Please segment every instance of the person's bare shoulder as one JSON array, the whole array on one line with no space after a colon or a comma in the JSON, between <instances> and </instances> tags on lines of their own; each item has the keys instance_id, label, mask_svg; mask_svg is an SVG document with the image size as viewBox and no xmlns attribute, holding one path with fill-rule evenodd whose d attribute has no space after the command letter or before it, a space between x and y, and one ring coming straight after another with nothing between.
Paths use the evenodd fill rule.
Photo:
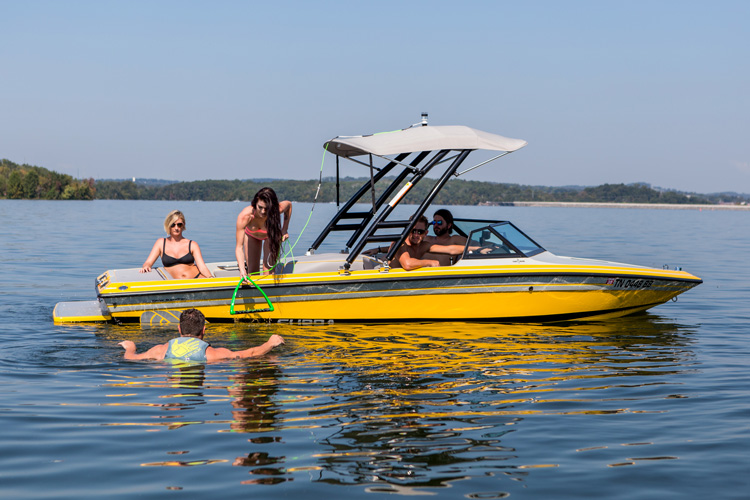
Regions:
<instances>
[{"instance_id":1,"label":"person's bare shoulder","mask_svg":"<svg viewBox=\"0 0 750 500\"><path fill-rule=\"evenodd\" d=\"M252 220L254 215L254 211L252 205L249 205L242 210L239 214L237 218L237 230L243 229L249 225Z\"/></svg>"}]
</instances>

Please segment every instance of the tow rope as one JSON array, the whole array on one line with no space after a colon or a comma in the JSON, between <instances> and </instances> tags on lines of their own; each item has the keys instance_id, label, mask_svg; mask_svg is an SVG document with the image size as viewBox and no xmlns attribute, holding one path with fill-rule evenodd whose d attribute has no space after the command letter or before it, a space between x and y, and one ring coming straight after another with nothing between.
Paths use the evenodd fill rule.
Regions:
<instances>
[{"instance_id":1,"label":"tow rope","mask_svg":"<svg viewBox=\"0 0 750 500\"><path fill-rule=\"evenodd\" d=\"M230 315L245 314L265 312L270 312L274 311L274 307L265 292L249 277L244 277L238 282L234 290L230 307ZM242 285L246 278L263 296L268 306L267 308L262 308L239 311L234 310L237 292Z\"/></svg>"}]
</instances>

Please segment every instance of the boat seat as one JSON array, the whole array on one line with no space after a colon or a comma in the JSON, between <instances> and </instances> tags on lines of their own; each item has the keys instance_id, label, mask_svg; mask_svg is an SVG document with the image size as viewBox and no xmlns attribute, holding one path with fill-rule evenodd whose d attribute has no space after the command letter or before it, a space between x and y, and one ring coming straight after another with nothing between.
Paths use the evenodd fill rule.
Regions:
<instances>
[{"instance_id":1,"label":"boat seat","mask_svg":"<svg viewBox=\"0 0 750 500\"><path fill-rule=\"evenodd\" d=\"M299 274L325 272L337 272L341 265L341 259L334 261L321 260L309 261L296 260L288 262L285 264L281 274Z\"/></svg>"},{"instance_id":2,"label":"boat seat","mask_svg":"<svg viewBox=\"0 0 750 500\"><path fill-rule=\"evenodd\" d=\"M239 279L239 272L236 268L233 270L218 269L212 273L216 278L222 277L238 277Z\"/></svg>"},{"instance_id":3,"label":"boat seat","mask_svg":"<svg viewBox=\"0 0 750 500\"><path fill-rule=\"evenodd\" d=\"M156 281L173 280L172 276L162 267L154 267L150 272L144 273L140 273L140 268L110 270L111 282ZM236 263L232 262L220 262L218 263L206 263L207 267L215 277L240 277Z\"/></svg>"},{"instance_id":4,"label":"boat seat","mask_svg":"<svg viewBox=\"0 0 750 500\"><path fill-rule=\"evenodd\" d=\"M334 272L338 273L343 264L342 254L338 253L331 253L308 256L303 256L291 261L286 262L282 271L278 274L296 274L307 273ZM359 256L352 265L350 270L357 270L374 269L380 266L380 262L375 259L368 257Z\"/></svg>"},{"instance_id":5,"label":"boat seat","mask_svg":"<svg viewBox=\"0 0 750 500\"><path fill-rule=\"evenodd\" d=\"M218 278L225 277L235 277L239 278L239 269L236 262L232 261L226 261L228 262L206 263L206 265L213 275Z\"/></svg>"},{"instance_id":6,"label":"boat seat","mask_svg":"<svg viewBox=\"0 0 750 500\"><path fill-rule=\"evenodd\" d=\"M363 269L367 270L372 269L378 269L382 266L382 262L375 258L368 256L363 256ZM383 253L378 255L383 257L386 255Z\"/></svg>"},{"instance_id":7,"label":"boat seat","mask_svg":"<svg viewBox=\"0 0 750 500\"><path fill-rule=\"evenodd\" d=\"M277 274L292 274L324 272L338 272L342 264L341 254L323 254L310 257L301 257L285 263L283 269ZM109 272L115 273L113 281L121 282L128 281L161 281L174 279L163 267L154 269L147 273L140 273L140 268L114 270ZM215 277L220 278L239 277L239 272L236 263L230 262L221 262L219 263L207 263L206 265ZM359 256L351 266L350 270L364 270L377 269L382 266L382 262L369 256Z\"/></svg>"},{"instance_id":8,"label":"boat seat","mask_svg":"<svg viewBox=\"0 0 750 500\"><path fill-rule=\"evenodd\" d=\"M162 268L152 268L151 272L144 273L140 273L140 268L133 268L129 269L124 269L110 270L110 282L125 282L148 281L161 281L173 278Z\"/></svg>"}]
</instances>

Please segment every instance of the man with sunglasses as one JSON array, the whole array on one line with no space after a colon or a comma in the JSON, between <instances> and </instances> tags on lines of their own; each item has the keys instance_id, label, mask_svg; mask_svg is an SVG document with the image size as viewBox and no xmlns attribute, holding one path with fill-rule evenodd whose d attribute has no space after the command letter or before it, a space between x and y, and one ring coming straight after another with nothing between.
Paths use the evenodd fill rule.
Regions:
<instances>
[{"instance_id":1,"label":"man with sunglasses","mask_svg":"<svg viewBox=\"0 0 750 500\"><path fill-rule=\"evenodd\" d=\"M432 229L436 236L426 236L424 241L440 245L458 245L465 246L466 242L466 238L459 235L452 235L453 227L453 215L448 209L439 209L433 214ZM423 258L438 260L441 266L448 266L453 264L458 260L458 256L432 252L428 252Z\"/></svg>"},{"instance_id":2,"label":"man with sunglasses","mask_svg":"<svg viewBox=\"0 0 750 500\"><path fill-rule=\"evenodd\" d=\"M409 236L404 243L398 250L391 261L390 266L393 268L402 268L408 271L414 270L423 267L437 267L442 264L436 259L425 259L424 256L427 252L452 255L457 255L462 253L464 249L464 245L441 245L425 241L427 230L428 222L426 217L420 216L417 222L414 226Z\"/></svg>"}]
</instances>

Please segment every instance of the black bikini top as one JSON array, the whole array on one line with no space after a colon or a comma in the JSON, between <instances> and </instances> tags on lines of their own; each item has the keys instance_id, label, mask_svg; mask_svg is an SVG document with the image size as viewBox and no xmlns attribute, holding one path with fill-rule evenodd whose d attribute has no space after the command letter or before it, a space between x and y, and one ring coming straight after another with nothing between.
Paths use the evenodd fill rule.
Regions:
<instances>
[{"instance_id":1,"label":"black bikini top","mask_svg":"<svg viewBox=\"0 0 750 500\"><path fill-rule=\"evenodd\" d=\"M164 238L163 246L163 250L161 258L162 263L165 268L174 266L180 264L191 265L195 263L195 261L190 249L191 249L192 240L189 240L189 245L187 254L179 258L175 258L170 256L166 254L165 248L166 244L166 238Z\"/></svg>"}]
</instances>

